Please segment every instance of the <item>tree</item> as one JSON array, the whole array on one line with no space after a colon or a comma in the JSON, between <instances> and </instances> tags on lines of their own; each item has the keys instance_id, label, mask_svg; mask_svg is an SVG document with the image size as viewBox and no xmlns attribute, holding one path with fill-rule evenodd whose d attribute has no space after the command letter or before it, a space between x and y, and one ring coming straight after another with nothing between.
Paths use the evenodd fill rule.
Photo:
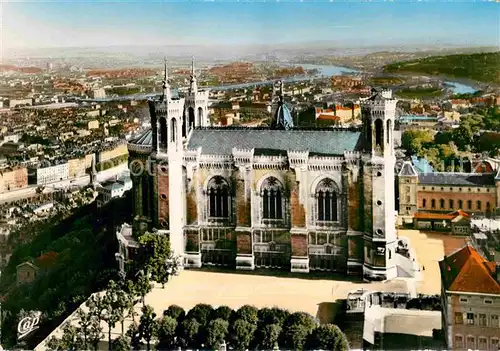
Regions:
<instances>
[{"instance_id":1,"label":"tree","mask_svg":"<svg viewBox=\"0 0 500 351\"><path fill-rule=\"evenodd\" d=\"M258 310L256 307L249 305L245 305L241 307L235 312L236 319L237 318L242 319L252 324L257 324L258 320Z\"/></svg>"},{"instance_id":2,"label":"tree","mask_svg":"<svg viewBox=\"0 0 500 351\"><path fill-rule=\"evenodd\" d=\"M77 312L77 315L79 319L79 321L78 321L82 335L83 339L83 346L86 350L88 346L88 339L90 331L90 329L92 325L92 315L85 313L80 307Z\"/></svg>"},{"instance_id":3,"label":"tree","mask_svg":"<svg viewBox=\"0 0 500 351\"><path fill-rule=\"evenodd\" d=\"M181 307L177 305L170 305L167 310L166 309L163 313L163 316L167 316L171 317L175 319L180 323L184 319L185 315L185 310Z\"/></svg>"},{"instance_id":4,"label":"tree","mask_svg":"<svg viewBox=\"0 0 500 351\"><path fill-rule=\"evenodd\" d=\"M282 326L285 320L289 317L290 313L286 310L275 307L271 308L263 308L258 311L259 323L260 326L263 326L272 324L276 324Z\"/></svg>"},{"instance_id":5,"label":"tree","mask_svg":"<svg viewBox=\"0 0 500 351\"><path fill-rule=\"evenodd\" d=\"M149 268L149 273L151 274L151 278L155 281L162 284L162 288L164 288L171 275L177 275L180 268L181 263L178 257L173 257L170 247L170 243L168 237L164 235L151 233L146 232L139 239L142 253L141 258L142 264Z\"/></svg>"},{"instance_id":6,"label":"tree","mask_svg":"<svg viewBox=\"0 0 500 351\"><path fill-rule=\"evenodd\" d=\"M141 337L146 341L147 349L149 351L150 347L151 341L156 332L157 327L156 314L151 306L147 305L142 308L142 314L140 318L140 322L138 330Z\"/></svg>"},{"instance_id":7,"label":"tree","mask_svg":"<svg viewBox=\"0 0 500 351\"><path fill-rule=\"evenodd\" d=\"M156 332L156 336L158 340L156 347L157 350L171 350L175 348L176 330L177 332L178 323L176 319L169 316L165 316L158 322L158 326Z\"/></svg>"},{"instance_id":8,"label":"tree","mask_svg":"<svg viewBox=\"0 0 500 351\"><path fill-rule=\"evenodd\" d=\"M218 308L213 311L211 319L215 319L219 318L224 320L229 321L231 320L233 314L233 310L227 306L219 306Z\"/></svg>"},{"instance_id":9,"label":"tree","mask_svg":"<svg viewBox=\"0 0 500 351\"><path fill-rule=\"evenodd\" d=\"M219 348L226 338L228 331L229 323L226 321L219 318L211 321L208 325L206 332L205 346L207 346L213 349L219 349Z\"/></svg>"},{"instance_id":10,"label":"tree","mask_svg":"<svg viewBox=\"0 0 500 351\"><path fill-rule=\"evenodd\" d=\"M87 335L88 343L93 346L96 351L98 347L98 344L102 337L102 329L101 324L103 304L102 299L98 293L94 294L87 300L86 305L89 310L88 313L91 322L89 328L89 334Z\"/></svg>"},{"instance_id":11,"label":"tree","mask_svg":"<svg viewBox=\"0 0 500 351\"><path fill-rule=\"evenodd\" d=\"M180 330L182 347L185 348L198 348L200 343L199 344L200 323L194 318L190 318L186 317L186 318L181 324Z\"/></svg>"},{"instance_id":12,"label":"tree","mask_svg":"<svg viewBox=\"0 0 500 351\"><path fill-rule=\"evenodd\" d=\"M240 350L244 350L248 349L253 339L255 331L257 327L256 325L248 322L248 321L241 319L237 319L230 327L229 341L233 348Z\"/></svg>"},{"instance_id":13,"label":"tree","mask_svg":"<svg viewBox=\"0 0 500 351\"><path fill-rule=\"evenodd\" d=\"M133 350L137 350L140 349L141 345L141 340L142 340L138 325L134 322L129 328L126 334L130 339L130 344Z\"/></svg>"},{"instance_id":14,"label":"tree","mask_svg":"<svg viewBox=\"0 0 500 351\"><path fill-rule=\"evenodd\" d=\"M127 302L127 306L125 311L126 317L131 317L133 321L134 325L135 323L135 317L137 314L135 311L135 306L140 300L140 296L136 289L136 285L133 281L129 280L127 280L123 285L122 290L128 295L129 299Z\"/></svg>"},{"instance_id":15,"label":"tree","mask_svg":"<svg viewBox=\"0 0 500 351\"><path fill-rule=\"evenodd\" d=\"M149 276L147 270L145 273L142 269L138 274L137 280L134 287L134 291L141 297L141 300L143 304L143 308L145 305L145 296L152 290L153 286L150 282Z\"/></svg>"},{"instance_id":16,"label":"tree","mask_svg":"<svg viewBox=\"0 0 500 351\"><path fill-rule=\"evenodd\" d=\"M124 322L126 317L130 315L130 309L135 312L134 307L134 301L132 296L120 288L117 292L117 300L115 303L114 308L121 324L121 331L122 337L124 334ZM134 318L133 314L132 316L133 320Z\"/></svg>"},{"instance_id":17,"label":"tree","mask_svg":"<svg viewBox=\"0 0 500 351\"><path fill-rule=\"evenodd\" d=\"M278 346L278 342L280 334L282 330L281 326L277 324L268 324L260 328L257 333L259 342L259 349L266 350L272 350L276 346Z\"/></svg>"},{"instance_id":18,"label":"tree","mask_svg":"<svg viewBox=\"0 0 500 351\"><path fill-rule=\"evenodd\" d=\"M401 140L401 144L402 148L413 154L419 154L425 144L431 143L434 141L433 132L426 130L406 130L402 135Z\"/></svg>"},{"instance_id":19,"label":"tree","mask_svg":"<svg viewBox=\"0 0 500 351\"><path fill-rule=\"evenodd\" d=\"M187 313L186 319L193 318L202 326L206 326L213 311L213 309L211 305L201 303L196 305Z\"/></svg>"},{"instance_id":20,"label":"tree","mask_svg":"<svg viewBox=\"0 0 500 351\"><path fill-rule=\"evenodd\" d=\"M283 347L291 348L297 350L302 350L304 347L307 339L314 329L317 324L313 317L306 313L300 312L295 312L288 317L283 326L282 332L280 336L281 343Z\"/></svg>"},{"instance_id":21,"label":"tree","mask_svg":"<svg viewBox=\"0 0 500 351\"><path fill-rule=\"evenodd\" d=\"M100 341L104 336L102 332L102 328L101 326L100 319L95 316L91 316L91 322L88 337L87 335L88 342L93 348L94 350L98 350L98 345Z\"/></svg>"},{"instance_id":22,"label":"tree","mask_svg":"<svg viewBox=\"0 0 500 351\"><path fill-rule=\"evenodd\" d=\"M117 338L113 340L112 345L112 350L115 351L128 351L131 349L131 345L129 341L125 336L122 335Z\"/></svg>"},{"instance_id":23,"label":"tree","mask_svg":"<svg viewBox=\"0 0 500 351\"><path fill-rule=\"evenodd\" d=\"M338 326L330 324L322 325L315 328L309 338L307 344L309 349L314 349L338 351L345 351L349 350L348 342L346 337L338 327Z\"/></svg>"},{"instance_id":24,"label":"tree","mask_svg":"<svg viewBox=\"0 0 500 351\"><path fill-rule=\"evenodd\" d=\"M111 330L115 327L116 323L124 319L124 309L122 309L121 305L119 289L116 283L111 280L108 284L106 292L102 299L102 303L103 319L108 325L108 349L111 350L112 348Z\"/></svg>"}]
</instances>

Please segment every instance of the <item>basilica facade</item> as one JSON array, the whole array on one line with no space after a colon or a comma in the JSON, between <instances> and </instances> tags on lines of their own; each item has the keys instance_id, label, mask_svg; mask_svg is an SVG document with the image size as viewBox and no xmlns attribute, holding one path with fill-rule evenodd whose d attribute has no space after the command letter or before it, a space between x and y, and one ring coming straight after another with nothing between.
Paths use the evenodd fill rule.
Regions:
<instances>
[{"instance_id":1,"label":"basilica facade","mask_svg":"<svg viewBox=\"0 0 500 351\"><path fill-rule=\"evenodd\" d=\"M208 116L208 91L198 91L193 64L190 88L185 98L172 98L166 72L162 98L150 101L151 129L129 142L129 166L133 182L134 222L131 226L123 226L117 235L125 252L131 230L137 234L147 231L154 231L161 235L168 235L174 252L182 257L185 267L198 267L209 265L232 267L236 269L274 268L306 273L315 270L338 272L363 276L368 279L391 279L397 276L396 260L397 237L395 228L393 131L396 105L390 91L380 91L361 103L363 125L362 129L306 129L294 128L290 111L284 102L282 84L277 87L278 105L270 128L247 128L211 127ZM123 266L127 253L116 254Z\"/></svg>"}]
</instances>

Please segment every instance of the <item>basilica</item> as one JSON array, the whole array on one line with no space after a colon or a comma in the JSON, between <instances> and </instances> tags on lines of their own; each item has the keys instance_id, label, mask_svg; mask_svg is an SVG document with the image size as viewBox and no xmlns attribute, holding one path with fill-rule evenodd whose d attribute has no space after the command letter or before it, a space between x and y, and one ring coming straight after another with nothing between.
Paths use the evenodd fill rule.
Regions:
<instances>
[{"instance_id":1,"label":"basilica","mask_svg":"<svg viewBox=\"0 0 500 351\"><path fill-rule=\"evenodd\" d=\"M278 101L270 128L212 127L208 114L208 91L198 89L193 63L190 86L184 98L172 98L166 66L162 98L149 101L151 128L128 143L129 165L133 184L134 217L132 225L125 224L116 232L121 246L117 258L122 270L131 258L129 249L134 247L133 237L147 231L169 236L173 251L183 259L184 267L225 266L240 270L253 270L259 268L273 268L305 273L316 270L337 272L362 276L367 279L391 279L397 276L397 237L395 227L394 167L395 163L393 136L396 102L389 90L378 91L361 103L363 127L359 129L302 129L294 127L293 119L283 97L283 84L279 81L274 91Z\"/></svg>"}]
</instances>

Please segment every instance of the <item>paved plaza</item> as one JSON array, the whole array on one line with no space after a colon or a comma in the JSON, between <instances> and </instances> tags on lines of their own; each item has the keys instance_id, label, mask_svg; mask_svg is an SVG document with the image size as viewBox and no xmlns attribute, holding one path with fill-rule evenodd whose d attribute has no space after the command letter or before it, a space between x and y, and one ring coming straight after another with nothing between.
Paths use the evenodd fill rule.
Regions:
<instances>
[{"instance_id":1,"label":"paved plaza","mask_svg":"<svg viewBox=\"0 0 500 351\"><path fill-rule=\"evenodd\" d=\"M465 238L448 235L449 234L424 233L417 230L399 230L397 235L407 237L410 241L410 245L415 251L418 263L420 264L420 267L426 269L421 271L421 280L417 284L417 293L430 294L441 294L441 281L438 262L443 259L444 255L448 255L465 244Z\"/></svg>"}]
</instances>

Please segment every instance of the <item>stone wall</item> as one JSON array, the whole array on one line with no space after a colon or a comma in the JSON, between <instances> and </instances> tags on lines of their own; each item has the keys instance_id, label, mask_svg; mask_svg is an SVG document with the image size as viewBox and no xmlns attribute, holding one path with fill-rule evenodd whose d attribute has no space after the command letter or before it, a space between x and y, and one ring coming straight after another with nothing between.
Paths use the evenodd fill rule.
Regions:
<instances>
[{"instance_id":1,"label":"stone wall","mask_svg":"<svg viewBox=\"0 0 500 351\"><path fill-rule=\"evenodd\" d=\"M291 240L292 256L300 257L304 257L308 256L308 249L307 236L303 234L292 234L291 236Z\"/></svg>"}]
</instances>

